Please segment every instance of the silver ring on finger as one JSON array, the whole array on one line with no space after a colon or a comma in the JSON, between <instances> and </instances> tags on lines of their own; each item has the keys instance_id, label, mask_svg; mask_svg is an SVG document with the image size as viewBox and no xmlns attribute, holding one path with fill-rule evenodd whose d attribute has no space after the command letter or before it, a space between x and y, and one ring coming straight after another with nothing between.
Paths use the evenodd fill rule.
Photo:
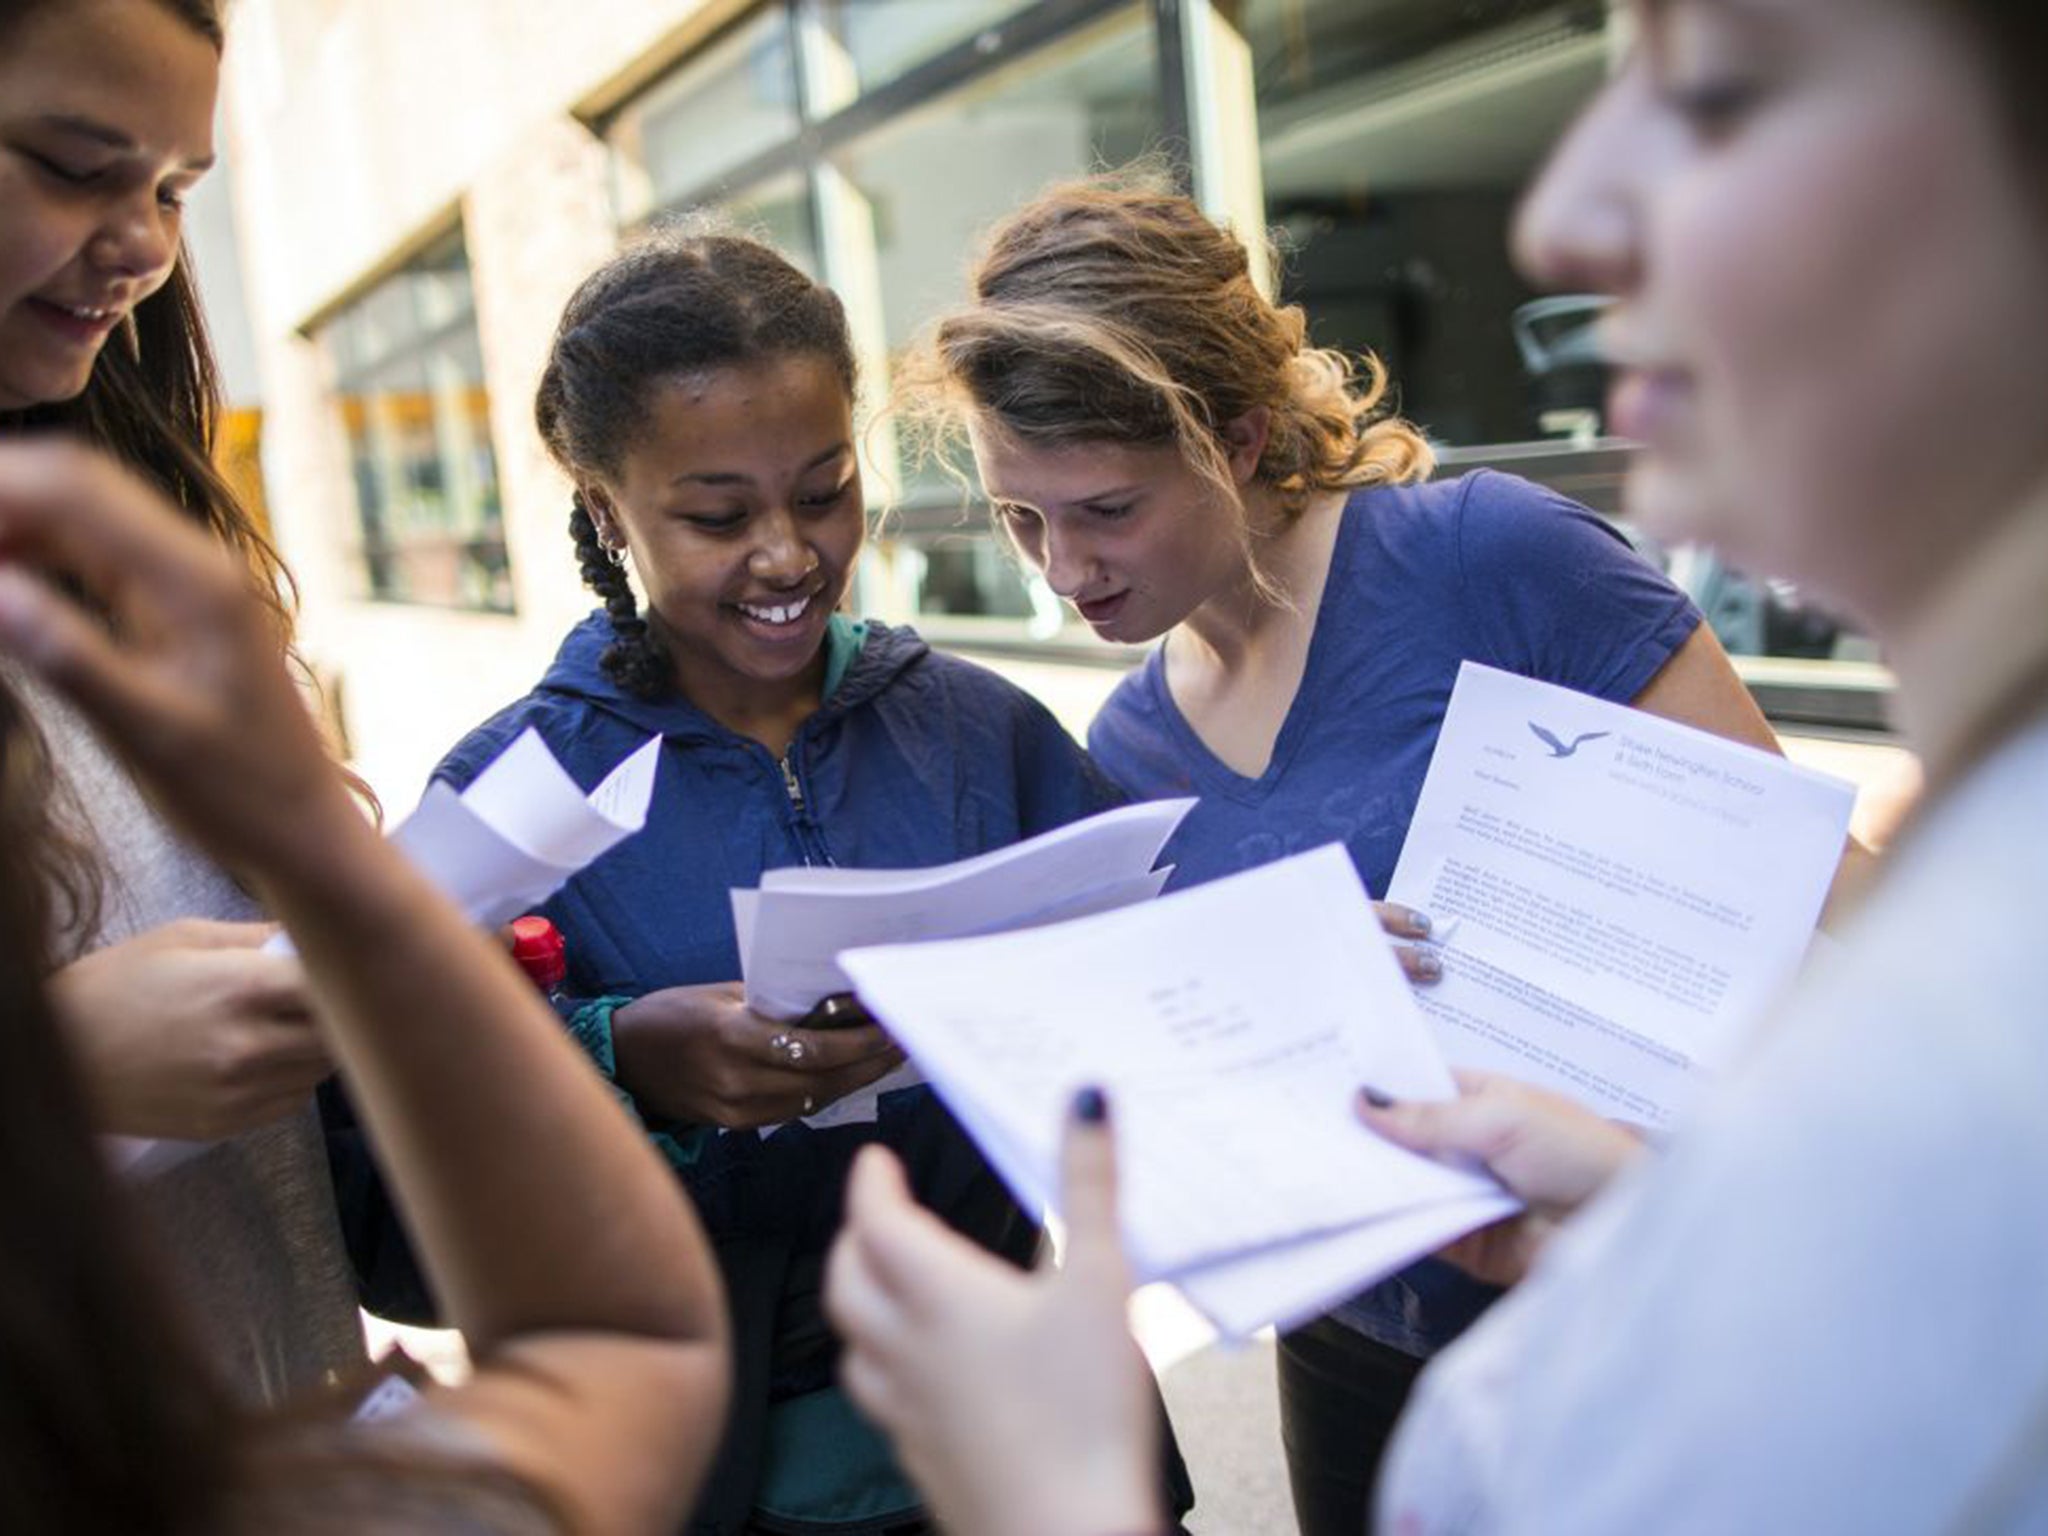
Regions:
<instances>
[{"instance_id":1,"label":"silver ring on finger","mask_svg":"<svg viewBox=\"0 0 2048 1536\"><path fill-rule=\"evenodd\" d=\"M769 1042L770 1049L779 1053L790 1066L800 1065L808 1056L808 1047L804 1041L786 1032L778 1032Z\"/></svg>"},{"instance_id":2,"label":"silver ring on finger","mask_svg":"<svg viewBox=\"0 0 2048 1536\"><path fill-rule=\"evenodd\" d=\"M804 1117L808 1117L814 1113L817 1107L815 1096L808 1094L804 1096L801 1113Z\"/></svg>"}]
</instances>

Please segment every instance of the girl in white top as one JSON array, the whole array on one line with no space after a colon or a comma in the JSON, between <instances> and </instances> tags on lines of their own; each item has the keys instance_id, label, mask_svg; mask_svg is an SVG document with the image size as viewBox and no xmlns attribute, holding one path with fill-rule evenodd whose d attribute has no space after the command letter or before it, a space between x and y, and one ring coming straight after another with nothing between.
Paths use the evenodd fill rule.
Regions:
<instances>
[{"instance_id":1,"label":"girl in white top","mask_svg":"<svg viewBox=\"0 0 2048 1536\"><path fill-rule=\"evenodd\" d=\"M1660 537L1706 539L1744 567L1790 577L1876 634L1897 674L1900 719L1928 766L1929 795L1874 896L1672 1148L1650 1157L1614 1128L1512 1083L1475 1078L1447 1105L1363 1104L1374 1130L1425 1150L1477 1155L1529 1203L1529 1215L1460 1245L1452 1255L1500 1279L1534 1267L1515 1295L1426 1373L1385 1475L1380 1524L1396 1532L2048 1531L2048 1121L2039 1102L2048 1077L2048 956L2038 918L2048 896L2048 433L2048 112L2034 77L2048 49L2043 9L1995 0L1635 0L1635 48L1532 193L1517 230L1523 265L1551 285L1613 293L1614 427L1645 445L1629 479L1630 511ZM1144 1437L1122 1343L1106 1137L1074 1137L1076 1266L1061 1279L997 1276L930 1230L878 1159L858 1171L832 1298L853 1343L847 1378L961 1529L1101 1533L1156 1529L1142 1480ZM968 1446L1037 1447L975 1460Z\"/></svg>"},{"instance_id":2,"label":"girl in white top","mask_svg":"<svg viewBox=\"0 0 2048 1536\"><path fill-rule=\"evenodd\" d=\"M369 825L326 756L242 568L132 473L73 443L0 444L0 648L80 707L161 809L225 866L241 871L295 939L330 1050L369 1126L438 1294L469 1341L475 1373L371 1423L351 1423L343 1401L267 1416L239 1408L203 1364L89 1135L84 1081L60 1032L41 972L52 893L35 869L47 837L48 767L11 694L0 701L0 974L0 1398L0 1529L28 1532L675 1531L701 1483L723 1420L730 1364L718 1274L702 1232L664 1165L587 1068L544 1002L493 941L475 930Z\"/></svg>"},{"instance_id":3,"label":"girl in white top","mask_svg":"<svg viewBox=\"0 0 2048 1536\"><path fill-rule=\"evenodd\" d=\"M51 1002L82 1072L97 1129L119 1135L205 1143L203 1152L136 1178L136 1190L187 1293L202 1304L209 1366L247 1403L274 1402L362 1365L362 1342L311 1090L333 1065L312 1024L303 970L294 958L260 952L271 927L234 879L169 830L84 719L1 660L0 686L16 689L53 765L52 816L65 835L62 856L43 872L64 895L53 906ZM211 164L222 27L220 0L5 0L0 5L0 443L57 432L109 448L244 560L268 601L276 641L289 645L288 577L209 457L220 397L181 237L182 200Z\"/></svg>"}]
</instances>

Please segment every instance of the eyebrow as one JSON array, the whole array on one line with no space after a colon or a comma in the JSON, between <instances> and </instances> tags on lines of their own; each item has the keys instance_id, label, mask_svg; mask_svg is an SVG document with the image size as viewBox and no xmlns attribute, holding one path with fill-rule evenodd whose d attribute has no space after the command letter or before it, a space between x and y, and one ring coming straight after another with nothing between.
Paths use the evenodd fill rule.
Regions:
<instances>
[{"instance_id":1,"label":"eyebrow","mask_svg":"<svg viewBox=\"0 0 2048 1536\"><path fill-rule=\"evenodd\" d=\"M674 477L670 484L700 484L714 486L744 485L753 483L753 477L741 471L706 471L702 472L688 472ZM852 451L850 443L842 441L816 455L801 468L800 474L808 473Z\"/></svg>"},{"instance_id":2,"label":"eyebrow","mask_svg":"<svg viewBox=\"0 0 2048 1536\"><path fill-rule=\"evenodd\" d=\"M140 148L136 141L121 130L93 119L67 114L47 114L36 120L43 126L52 130L88 140L123 153L137 153ZM199 172L211 169L216 163L216 156L209 154L183 162L188 170Z\"/></svg>"},{"instance_id":3,"label":"eyebrow","mask_svg":"<svg viewBox=\"0 0 2048 1536\"><path fill-rule=\"evenodd\" d=\"M1142 485L1135 483L1103 490L1091 495L1073 499L1069 504L1076 505L1097 504L1114 500L1121 497L1133 494L1142 489Z\"/></svg>"},{"instance_id":4,"label":"eyebrow","mask_svg":"<svg viewBox=\"0 0 2048 1536\"><path fill-rule=\"evenodd\" d=\"M1133 485L1117 485L1091 496L1070 496L1058 506L1099 506L1104 502L1114 502L1118 496L1134 496L1146 488L1142 481ZM1042 512L1043 508L1034 507L1021 496L1005 496L984 482L980 489L995 506L1019 506L1028 512Z\"/></svg>"}]
</instances>

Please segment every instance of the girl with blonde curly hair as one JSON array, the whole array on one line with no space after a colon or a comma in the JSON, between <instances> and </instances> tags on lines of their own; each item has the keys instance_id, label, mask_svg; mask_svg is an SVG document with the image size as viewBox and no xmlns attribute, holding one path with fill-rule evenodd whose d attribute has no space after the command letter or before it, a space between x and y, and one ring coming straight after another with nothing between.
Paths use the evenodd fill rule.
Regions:
<instances>
[{"instance_id":1,"label":"girl with blonde curly hair","mask_svg":"<svg viewBox=\"0 0 2048 1536\"><path fill-rule=\"evenodd\" d=\"M1592 513L1532 483L1493 471L1433 482L1433 454L1421 431L1389 410L1385 370L1312 345L1302 310L1272 303L1255 284L1245 244L1147 171L1057 185L997 225L972 270L970 302L939 319L907 362L899 392L909 440L930 454L970 446L987 497L1017 550L1103 639L1161 643L1094 720L1088 744L1100 765L1133 797L1200 796L1166 853L1178 885L1196 884L1335 839L1346 842L1370 891L1387 888L1460 663L1469 659L1624 703L1770 749L1776 741L1693 604ZM1361 1529L1377 1453L1424 1358L1475 1318L1495 1293L1440 1263L1426 1262L1281 1340L1282 1409L1296 1506L1310 1536ZM1382 907L1382 919L1395 934L1425 942L1427 915ZM1437 967L1424 942L1406 952L1410 974L1427 982Z\"/></svg>"}]
</instances>

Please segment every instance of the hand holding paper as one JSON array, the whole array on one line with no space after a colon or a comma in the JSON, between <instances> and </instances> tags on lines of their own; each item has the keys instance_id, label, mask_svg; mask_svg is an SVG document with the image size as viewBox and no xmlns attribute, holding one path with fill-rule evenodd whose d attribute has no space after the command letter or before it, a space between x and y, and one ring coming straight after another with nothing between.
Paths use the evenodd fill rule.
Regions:
<instances>
[{"instance_id":1,"label":"hand holding paper","mask_svg":"<svg viewBox=\"0 0 2048 1536\"><path fill-rule=\"evenodd\" d=\"M903 870L868 870L831 867L790 868L767 871L758 890L734 890L732 898L749 1006L768 1018L791 1020L804 1015L822 998L854 987L836 958L844 949L888 943L923 942L1032 927L1147 901L1158 894L1171 870L1151 868L1162 847L1195 802L1186 799L1127 805L1000 849L942 866ZM815 1127L874 1120L881 1095L924 1081L914 1066L908 1065L804 1118Z\"/></svg>"},{"instance_id":2,"label":"hand holding paper","mask_svg":"<svg viewBox=\"0 0 2048 1536\"><path fill-rule=\"evenodd\" d=\"M460 794L441 781L431 785L417 809L391 838L476 924L494 927L540 904L580 869L644 825L658 762L660 738L653 738L626 759L586 798L536 733L528 729ZM108 1138L116 1165L136 1175L172 1165L195 1153L205 1143L120 1137ZM289 936L280 931L262 947L269 954L292 954Z\"/></svg>"},{"instance_id":3,"label":"hand holding paper","mask_svg":"<svg viewBox=\"0 0 2048 1536\"><path fill-rule=\"evenodd\" d=\"M918 1204L892 1155L873 1147L860 1154L849 1180L846 1227L832 1254L826 1290L826 1310L848 1346L840 1377L857 1404L881 1425L946 1528L985 1536L1161 1529L1155 1469L1160 1420L1148 1372L1126 1325L1127 1272L1118 1237L1116 1168L1110 1128L1097 1119L1072 1123L1064 1147L1063 1207L1070 1215L1063 1265L1056 1271L1047 1260L1028 1276L979 1249ZM1034 1456L989 1457L991 1446L1032 1447Z\"/></svg>"},{"instance_id":4,"label":"hand holding paper","mask_svg":"<svg viewBox=\"0 0 2048 1536\"><path fill-rule=\"evenodd\" d=\"M907 1048L1026 1205L1053 1203L1057 1125L1075 1087L1100 1084L1116 1104L1123 1164L1124 1228L1140 1279L1173 1278L1229 1332L1312 1311L1373 1277L1356 1269L1361 1245L1389 1269L1417 1256L1412 1246L1387 1255L1377 1241L1349 1246L1340 1265L1315 1264L1307 1277L1275 1254L1395 1215L1432 1210L1424 1243L1435 1244L1514 1208L1486 1178L1410 1155L1367 1134L1351 1115L1354 1087L1371 1081L1410 1098L1448 1097L1453 1088L1346 853L1333 846L1179 894L1080 922L987 938L850 952L840 958L864 999Z\"/></svg>"}]
</instances>

